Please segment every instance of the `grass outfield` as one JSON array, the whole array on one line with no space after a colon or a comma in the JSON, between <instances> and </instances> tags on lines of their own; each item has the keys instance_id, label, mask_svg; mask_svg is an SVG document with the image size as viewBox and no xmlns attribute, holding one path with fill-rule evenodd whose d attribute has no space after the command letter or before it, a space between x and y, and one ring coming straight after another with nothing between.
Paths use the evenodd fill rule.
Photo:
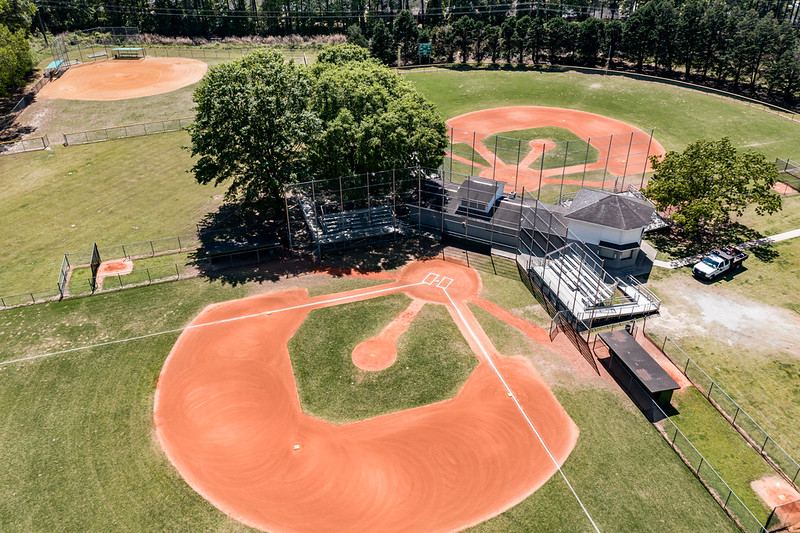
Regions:
<instances>
[{"instance_id":1,"label":"grass outfield","mask_svg":"<svg viewBox=\"0 0 800 533\"><path fill-rule=\"evenodd\" d=\"M480 109L519 105L536 105L571 108L604 115L627 122L643 130L656 129L655 137L668 150L680 150L698 138L717 139L728 135L736 147L750 147L761 151L769 158L800 158L800 124L773 115L760 110L700 93L664 84L573 72L553 73L526 70L492 71L484 69L462 70L438 69L434 72L408 72L403 74L448 118Z\"/></svg>"},{"instance_id":2,"label":"grass outfield","mask_svg":"<svg viewBox=\"0 0 800 533\"><path fill-rule=\"evenodd\" d=\"M192 175L185 171L191 166L190 154L180 146L188 143L188 136L184 131L66 148L58 147L48 151L2 156L0 163L0 241L4 244L0 264L0 295L6 296L28 291L55 287L62 256L66 252L90 249L93 242L105 246L193 232L198 221L221 203L223 190L197 184Z\"/></svg>"},{"instance_id":3,"label":"grass outfield","mask_svg":"<svg viewBox=\"0 0 800 533\"><path fill-rule=\"evenodd\" d=\"M159 371L178 334L170 334L0 367L0 409L5 415L0 423L0 459L7 468L0 469L0 518L4 531L73 530L245 531L244 527L224 516L191 490L169 464L153 439L152 402ZM520 353L526 349L582 431L576 448L565 465L565 471L603 531L736 531L732 524L657 433L615 385L575 377L562 358L541 347L533 346L508 326L485 314L478 317L502 349ZM334 279L319 275L294 278L263 287L253 284L228 285L196 279L5 311L0 316L0 360L176 328L186 323L208 303L242 297L262 290L306 286L318 294L374 284L376 280ZM590 526L561 480L555 476L523 503L478 527L486 531L588 530ZM486 283L485 297L507 292L510 282ZM423 343L430 332L417 328Z\"/></svg>"}]
</instances>

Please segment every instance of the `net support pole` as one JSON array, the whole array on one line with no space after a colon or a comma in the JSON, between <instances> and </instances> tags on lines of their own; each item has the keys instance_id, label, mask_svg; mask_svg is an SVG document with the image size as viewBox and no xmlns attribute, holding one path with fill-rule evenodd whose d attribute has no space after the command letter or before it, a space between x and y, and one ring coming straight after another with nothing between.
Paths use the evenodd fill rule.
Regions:
<instances>
[{"instance_id":1,"label":"net support pole","mask_svg":"<svg viewBox=\"0 0 800 533\"><path fill-rule=\"evenodd\" d=\"M518 186L519 169L521 152L521 147L522 139L518 140L518 150L516 163L515 170L515 193Z\"/></svg>"},{"instance_id":2,"label":"net support pole","mask_svg":"<svg viewBox=\"0 0 800 533\"><path fill-rule=\"evenodd\" d=\"M591 145L590 146L591 138L592 137L589 137L586 142L587 142L587 146L584 161L584 167L581 182L581 188L583 188L587 170L588 160L589 153Z\"/></svg>"},{"instance_id":3,"label":"net support pole","mask_svg":"<svg viewBox=\"0 0 800 533\"><path fill-rule=\"evenodd\" d=\"M340 174L338 180L339 184L340 196L340 203L339 207L340 211L340 220L342 225L341 230L345 229L344 228L344 219L343 214L344 210L343 193L342 179Z\"/></svg>"},{"instance_id":4,"label":"net support pole","mask_svg":"<svg viewBox=\"0 0 800 533\"><path fill-rule=\"evenodd\" d=\"M421 198L422 194L421 183L421 172L419 168L417 168L418 186L417 192L418 200L418 234L421 234Z\"/></svg>"},{"instance_id":5,"label":"net support pole","mask_svg":"<svg viewBox=\"0 0 800 533\"><path fill-rule=\"evenodd\" d=\"M629 160L634 137L634 132L631 132L631 136L629 142L623 173L622 180L622 184L621 186L624 190L625 181L625 177L626 177Z\"/></svg>"},{"instance_id":6,"label":"net support pole","mask_svg":"<svg viewBox=\"0 0 800 533\"><path fill-rule=\"evenodd\" d=\"M499 136L495 135L495 142L494 157L492 167L492 178L494 181L495 177L496 169L497 153Z\"/></svg>"},{"instance_id":7,"label":"net support pole","mask_svg":"<svg viewBox=\"0 0 800 533\"><path fill-rule=\"evenodd\" d=\"M472 148L471 165L470 172L470 176L474 175L474 161L476 152L475 148L476 138L476 133L474 130L473 132Z\"/></svg>"},{"instance_id":8,"label":"net support pole","mask_svg":"<svg viewBox=\"0 0 800 533\"><path fill-rule=\"evenodd\" d=\"M369 172L368 171L365 175L366 183L367 205L367 209L368 223L371 227L371 212L370 199L369 176Z\"/></svg>"},{"instance_id":9,"label":"net support pole","mask_svg":"<svg viewBox=\"0 0 800 533\"><path fill-rule=\"evenodd\" d=\"M642 189L646 173L650 155L650 151L653 139L654 129L651 129L646 152L645 160L643 166L643 170L640 185L640 189Z\"/></svg>"},{"instance_id":10,"label":"net support pole","mask_svg":"<svg viewBox=\"0 0 800 533\"><path fill-rule=\"evenodd\" d=\"M601 190L605 190L605 183L609 162L611 158L611 154L613 141L613 133L610 137L607 155L605 164L604 168L604 172L601 185Z\"/></svg>"},{"instance_id":11,"label":"net support pole","mask_svg":"<svg viewBox=\"0 0 800 533\"><path fill-rule=\"evenodd\" d=\"M450 164L449 181L452 182L453 165L454 147L453 143L454 137L454 128L450 126Z\"/></svg>"},{"instance_id":12,"label":"net support pole","mask_svg":"<svg viewBox=\"0 0 800 533\"><path fill-rule=\"evenodd\" d=\"M559 193L559 204L563 193L563 186L564 184L566 167L569 153L569 145L570 141L567 139L566 144L564 159L562 167L562 174Z\"/></svg>"},{"instance_id":13,"label":"net support pole","mask_svg":"<svg viewBox=\"0 0 800 533\"><path fill-rule=\"evenodd\" d=\"M536 198L537 202L540 200L540 196L542 187L542 182L544 171L545 159L546 143L542 143L542 153L540 157L540 172L537 191L537 196Z\"/></svg>"},{"instance_id":14,"label":"net support pole","mask_svg":"<svg viewBox=\"0 0 800 533\"><path fill-rule=\"evenodd\" d=\"M292 235L290 221L289 211L288 207L287 192L285 185L284 187L284 200L286 216L287 224L287 231L289 247L291 249L293 249Z\"/></svg>"}]
</instances>

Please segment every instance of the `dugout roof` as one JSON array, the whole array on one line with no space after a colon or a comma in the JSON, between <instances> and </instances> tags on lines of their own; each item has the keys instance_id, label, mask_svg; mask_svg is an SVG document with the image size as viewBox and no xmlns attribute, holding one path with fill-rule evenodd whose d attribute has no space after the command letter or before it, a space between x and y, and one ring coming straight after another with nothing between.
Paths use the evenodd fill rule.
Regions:
<instances>
[{"instance_id":1,"label":"dugout roof","mask_svg":"<svg viewBox=\"0 0 800 533\"><path fill-rule=\"evenodd\" d=\"M650 394L655 394L666 391L676 390L681 388L675 381L644 349L635 339L634 337L624 330L601 332L599 337L608 347L612 355L617 357L636 377Z\"/></svg>"}]
</instances>

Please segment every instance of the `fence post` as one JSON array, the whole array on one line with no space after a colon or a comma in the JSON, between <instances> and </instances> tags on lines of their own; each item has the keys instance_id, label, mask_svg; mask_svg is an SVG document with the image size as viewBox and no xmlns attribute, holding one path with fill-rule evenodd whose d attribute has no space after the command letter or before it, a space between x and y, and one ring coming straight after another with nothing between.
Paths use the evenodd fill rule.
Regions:
<instances>
[{"instance_id":1,"label":"fence post","mask_svg":"<svg viewBox=\"0 0 800 533\"><path fill-rule=\"evenodd\" d=\"M179 279L180 277L180 276L177 263L175 265L176 273L176 275Z\"/></svg>"},{"instance_id":2,"label":"fence post","mask_svg":"<svg viewBox=\"0 0 800 533\"><path fill-rule=\"evenodd\" d=\"M732 494L732 490L729 490L729 494L725 501L724 506L726 508L727 508L729 500Z\"/></svg>"},{"instance_id":3,"label":"fence post","mask_svg":"<svg viewBox=\"0 0 800 533\"><path fill-rule=\"evenodd\" d=\"M761 450L762 455L764 452L765 447L770 438L769 435L767 435L763 445L762 444Z\"/></svg>"},{"instance_id":4,"label":"fence post","mask_svg":"<svg viewBox=\"0 0 800 533\"><path fill-rule=\"evenodd\" d=\"M661 351L664 353L665 353L665 346L668 338L665 334L664 342L663 340Z\"/></svg>"},{"instance_id":5,"label":"fence post","mask_svg":"<svg viewBox=\"0 0 800 533\"><path fill-rule=\"evenodd\" d=\"M68 140L66 133L62 132L63 140L63 144L64 146L68 146L69 145Z\"/></svg>"},{"instance_id":6,"label":"fence post","mask_svg":"<svg viewBox=\"0 0 800 533\"><path fill-rule=\"evenodd\" d=\"M4 298L2 297L0 297L0 304L1 302L4 309L6 306L5 301L4 303Z\"/></svg>"},{"instance_id":7,"label":"fence post","mask_svg":"<svg viewBox=\"0 0 800 533\"><path fill-rule=\"evenodd\" d=\"M32 299L32 302L35 303L35 296L34 298L33 293L29 293Z\"/></svg>"},{"instance_id":8,"label":"fence post","mask_svg":"<svg viewBox=\"0 0 800 533\"><path fill-rule=\"evenodd\" d=\"M119 281L120 288L122 288L124 287L123 283L121 279L121 275L119 274L117 274L118 278L118 283Z\"/></svg>"},{"instance_id":9,"label":"fence post","mask_svg":"<svg viewBox=\"0 0 800 533\"><path fill-rule=\"evenodd\" d=\"M123 256L127 258L128 257L124 247L124 245L121 245L122 250L123 252Z\"/></svg>"},{"instance_id":10,"label":"fence post","mask_svg":"<svg viewBox=\"0 0 800 533\"><path fill-rule=\"evenodd\" d=\"M707 393L707 397L710 401L711 392L713 389L715 383L712 379L711 385L709 388L708 395Z\"/></svg>"},{"instance_id":11,"label":"fence post","mask_svg":"<svg viewBox=\"0 0 800 533\"><path fill-rule=\"evenodd\" d=\"M149 272L149 268L146 268L146 272L148 277L148 283L152 283L152 280Z\"/></svg>"},{"instance_id":12,"label":"fence post","mask_svg":"<svg viewBox=\"0 0 800 533\"><path fill-rule=\"evenodd\" d=\"M701 454L701 461L699 465L696 470L696 474L699 475L699 471L702 466L704 462L704 458Z\"/></svg>"},{"instance_id":13,"label":"fence post","mask_svg":"<svg viewBox=\"0 0 800 533\"><path fill-rule=\"evenodd\" d=\"M177 241L179 245L179 251L182 251L182 246L180 238L180 236L177 236Z\"/></svg>"},{"instance_id":14,"label":"fence post","mask_svg":"<svg viewBox=\"0 0 800 533\"><path fill-rule=\"evenodd\" d=\"M737 409L732 421L732 424L735 425L736 421L736 419L740 411L740 408L737 403Z\"/></svg>"},{"instance_id":15,"label":"fence post","mask_svg":"<svg viewBox=\"0 0 800 533\"><path fill-rule=\"evenodd\" d=\"M152 239L150 242L149 240L151 247L151 256L154 256L155 252L154 251L154 247Z\"/></svg>"},{"instance_id":16,"label":"fence post","mask_svg":"<svg viewBox=\"0 0 800 533\"><path fill-rule=\"evenodd\" d=\"M684 368L684 374L687 375L688 375L688 366L690 361L691 363L691 359L690 359L687 354L687 361Z\"/></svg>"}]
</instances>

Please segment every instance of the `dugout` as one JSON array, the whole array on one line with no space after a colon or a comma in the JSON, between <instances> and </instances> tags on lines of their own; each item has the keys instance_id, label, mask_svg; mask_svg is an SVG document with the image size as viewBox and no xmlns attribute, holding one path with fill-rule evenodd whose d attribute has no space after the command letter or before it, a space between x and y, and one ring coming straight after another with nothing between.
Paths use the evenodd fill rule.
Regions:
<instances>
[{"instance_id":1,"label":"dugout","mask_svg":"<svg viewBox=\"0 0 800 533\"><path fill-rule=\"evenodd\" d=\"M231 235L222 233L201 236L201 240L212 271L234 267L258 264L278 254L282 247L280 240L274 235L261 235L242 232L236 235Z\"/></svg>"},{"instance_id":2,"label":"dugout","mask_svg":"<svg viewBox=\"0 0 800 533\"><path fill-rule=\"evenodd\" d=\"M632 389L631 380L635 381L649 396L656 404L663 408L669 405L674 390L681 388L677 383L646 351L636 340L632 335L625 330L601 332L597 337L608 347L610 358L608 369L618 380L623 379L626 372L630 377L627 385L630 393Z\"/></svg>"}]
</instances>

